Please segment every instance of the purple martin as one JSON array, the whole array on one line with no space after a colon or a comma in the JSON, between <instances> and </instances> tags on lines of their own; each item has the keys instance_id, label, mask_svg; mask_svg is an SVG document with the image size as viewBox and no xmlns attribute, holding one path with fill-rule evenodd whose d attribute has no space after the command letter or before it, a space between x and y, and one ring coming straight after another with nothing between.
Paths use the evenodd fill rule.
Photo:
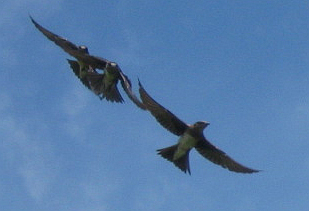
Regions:
<instances>
[{"instance_id":1,"label":"purple martin","mask_svg":"<svg viewBox=\"0 0 309 211\"><path fill-rule=\"evenodd\" d=\"M73 57L77 58L77 61L72 60L68 60L69 64L73 71L85 86L91 90L102 99L106 98L105 99L112 102L122 103L124 101L117 87L118 81L120 81L123 88L126 93L131 100L141 109L145 110L145 106L143 104L136 96L133 92L131 83L128 77L123 73L118 64L97 56L90 55L87 47L82 45L78 46L66 39L51 32L40 25L30 16L32 22L38 30L44 34L48 39L52 41L61 48L67 53ZM103 73L99 73L95 70L98 69L103 70Z\"/></svg>"},{"instance_id":2,"label":"purple martin","mask_svg":"<svg viewBox=\"0 0 309 211\"><path fill-rule=\"evenodd\" d=\"M199 121L191 125L185 123L168 110L158 103L148 94L139 81L139 90L140 96L146 108L156 119L162 126L172 133L180 137L177 144L173 145L169 147L157 150L159 155L168 160L174 163L174 165L184 172L191 174L189 162L189 153L192 148L194 148L204 157L214 163L228 169L228 170L240 173L250 173L259 172L259 170L251 169L242 165L235 161L231 158L224 152L215 146L210 143L203 135L203 131L209 124L209 122Z\"/></svg>"}]
</instances>

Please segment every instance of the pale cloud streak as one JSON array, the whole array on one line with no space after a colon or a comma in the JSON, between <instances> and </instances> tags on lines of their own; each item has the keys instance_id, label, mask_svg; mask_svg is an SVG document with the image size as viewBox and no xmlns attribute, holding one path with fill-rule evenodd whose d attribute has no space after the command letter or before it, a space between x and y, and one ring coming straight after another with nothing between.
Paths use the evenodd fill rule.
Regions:
<instances>
[{"instance_id":1,"label":"pale cloud streak","mask_svg":"<svg viewBox=\"0 0 309 211\"><path fill-rule=\"evenodd\" d=\"M64 131L77 140L84 140L86 137L86 129L89 124L91 120L87 117L83 115L85 110L89 107L90 97L96 97L83 87L81 89L80 85L75 85L64 93L61 97L63 102L59 105L59 109L62 114L68 118L63 122L63 127Z\"/></svg>"},{"instance_id":2,"label":"pale cloud streak","mask_svg":"<svg viewBox=\"0 0 309 211\"><path fill-rule=\"evenodd\" d=\"M10 109L13 102L9 96L1 92L0 96L3 96L5 100L1 102L0 107L1 112L0 131L2 143L0 146L0 150L3 156L4 160L0 161L8 164L13 167L11 168L16 170L15 174L19 176L25 187L30 197L35 201L40 202L48 191L49 187L53 181L53 179L56 175L55 164L56 160L52 154L52 147L51 147L47 137L49 132L47 125L42 125L38 119L24 119L21 121L14 117L13 111ZM35 132L30 128L36 128Z\"/></svg>"}]
</instances>

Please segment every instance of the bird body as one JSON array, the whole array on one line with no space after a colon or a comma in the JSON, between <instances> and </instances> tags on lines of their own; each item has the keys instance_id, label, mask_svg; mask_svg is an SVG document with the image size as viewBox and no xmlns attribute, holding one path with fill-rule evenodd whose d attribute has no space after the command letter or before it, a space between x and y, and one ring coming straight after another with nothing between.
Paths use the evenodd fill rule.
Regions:
<instances>
[{"instance_id":1,"label":"bird body","mask_svg":"<svg viewBox=\"0 0 309 211\"><path fill-rule=\"evenodd\" d=\"M183 156L194 147L197 143L197 139L193 137L189 134L188 133L184 133L184 135L183 135L179 138L178 145L173 157L173 160L176 160Z\"/></svg>"},{"instance_id":2,"label":"bird body","mask_svg":"<svg viewBox=\"0 0 309 211\"><path fill-rule=\"evenodd\" d=\"M242 165L235 161L231 158L224 152L212 144L204 137L203 132L205 128L209 125L209 122L201 121L196 122L192 125L187 124L182 121L176 116L171 112L158 103L150 96L139 82L139 90L142 101L146 108L156 119L161 125L171 132L179 137L177 144L161 149L157 150L159 155L168 160L174 163L174 165L184 172L191 174L189 162L189 154L192 148L195 148L202 156L206 158L212 162L230 170L231 171L242 173L251 173L258 172L258 170L251 169Z\"/></svg>"},{"instance_id":3,"label":"bird body","mask_svg":"<svg viewBox=\"0 0 309 211\"><path fill-rule=\"evenodd\" d=\"M121 84L125 92L135 105L144 110L145 110L145 107L135 95L132 90L131 82L127 76L122 72L120 68L116 63L100 57L96 56L90 55L87 47L83 45L78 46L66 39L48 30L40 25L30 16L31 21L40 32L70 55L76 58L77 61L72 60L68 60L69 63L76 76L80 79L85 86L91 90L102 99L106 98L105 99L112 102L116 102L120 103L124 102L124 101L117 87L118 81L121 81ZM103 70L103 73L99 73L95 70L98 69Z\"/></svg>"},{"instance_id":4,"label":"bird body","mask_svg":"<svg viewBox=\"0 0 309 211\"><path fill-rule=\"evenodd\" d=\"M118 102L122 103L124 101L117 87L118 82L120 81L123 89L135 105L144 110L148 110L162 126L172 133L178 136L178 142L174 145L157 150L159 155L170 161L183 172L191 174L189 162L189 152L194 148L205 158L216 164L235 172L244 173L252 173L260 171L249 168L235 161L224 152L215 146L206 139L203 133L204 129L209 125L209 122L203 121L199 121L191 125L184 122L171 112L158 103L150 96L139 82L139 91L142 102L136 97L132 90L131 82L116 63L97 56L90 55L87 47L82 45L78 46L46 29L40 25L30 16L32 22L39 31L43 33L46 37L60 47L67 53L77 59L77 61L68 59L71 68L75 74L83 84L101 98L113 102ZM104 72L102 73L97 72L98 68Z\"/></svg>"}]
</instances>

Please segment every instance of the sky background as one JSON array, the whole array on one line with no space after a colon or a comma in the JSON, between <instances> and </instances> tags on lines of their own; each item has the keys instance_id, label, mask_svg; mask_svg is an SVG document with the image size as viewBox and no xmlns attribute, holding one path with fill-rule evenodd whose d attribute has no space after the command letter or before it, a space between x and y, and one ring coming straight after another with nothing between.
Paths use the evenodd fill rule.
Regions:
<instances>
[{"instance_id":1,"label":"sky background","mask_svg":"<svg viewBox=\"0 0 309 211\"><path fill-rule=\"evenodd\" d=\"M309 131L309 3L301 1L271 1L185 0L181 1L119 0L112 1L98 0L54 0L6 0L0 3L0 61L1 67L0 94L0 210L88 211L137 210L177 210L181 211L196 210L233 210L246 211L309 210ZM176 143L178 138L160 126L150 114L137 108L120 89L126 103L118 104L102 101L80 83L69 68L66 59L71 57L43 36L30 22L29 13L41 25L79 45L87 45L91 54L117 62L125 74L131 78L134 91L138 92L138 77L152 97L187 123L205 120L211 123L203 133L209 140L237 161L249 167L263 170L263 172L251 175L234 173L215 165L202 157L193 149L190 154L191 176L184 173L156 154L156 150Z\"/></svg>"}]
</instances>

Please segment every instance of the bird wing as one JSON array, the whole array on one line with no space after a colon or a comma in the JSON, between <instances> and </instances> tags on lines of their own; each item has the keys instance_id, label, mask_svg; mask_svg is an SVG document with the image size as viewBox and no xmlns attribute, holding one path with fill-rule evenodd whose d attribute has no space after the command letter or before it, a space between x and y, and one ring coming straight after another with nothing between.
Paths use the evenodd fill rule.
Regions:
<instances>
[{"instance_id":1,"label":"bird wing","mask_svg":"<svg viewBox=\"0 0 309 211\"><path fill-rule=\"evenodd\" d=\"M139 90L142 101L146 107L162 126L174 134L179 136L183 134L188 127L188 125L175 116L175 115L165 108L158 103L152 98L149 95L145 90L139 80Z\"/></svg>"},{"instance_id":2,"label":"bird wing","mask_svg":"<svg viewBox=\"0 0 309 211\"><path fill-rule=\"evenodd\" d=\"M242 165L235 161L231 158L224 152L213 145L208 141L205 139L200 139L195 147L198 152L204 157L216 164L228 169L231 171L242 173L250 173L259 172L259 170L257 170L251 169Z\"/></svg>"},{"instance_id":3,"label":"bird wing","mask_svg":"<svg viewBox=\"0 0 309 211\"><path fill-rule=\"evenodd\" d=\"M65 38L53 33L40 25L30 16L30 18L32 22L38 30L42 32L48 39L52 41L70 55L83 62L92 66L93 68L104 69L109 61L103 58L90 55L84 52L76 45Z\"/></svg>"},{"instance_id":4,"label":"bird wing","mask_svg":"<svg viewBox=\"0 0 309 211\"><path fill-rule=\"evenodd\" d=\"M130 81L128 77L124 74L122 72L119 67L119 72L121 83L122 86L127 95L132 101L135 105L144 110L146 110L146 108L144 104L139 100L132 90L132 86Z\"/></svg>"},{"instance_id":5,"label":"bird wing","mask_svg":"<svg viewBox=\"0 0 309 211\"><path fill-rule=\"evenodd\" d=\"M80 75L80 67L77 61L72 60L68 59L67 58L68 64L69 62L71 68L75 74L86 87L91 90L91 88L89 82L85 76L85 78L81 78Z\"/></svg>"}]
</instances>

